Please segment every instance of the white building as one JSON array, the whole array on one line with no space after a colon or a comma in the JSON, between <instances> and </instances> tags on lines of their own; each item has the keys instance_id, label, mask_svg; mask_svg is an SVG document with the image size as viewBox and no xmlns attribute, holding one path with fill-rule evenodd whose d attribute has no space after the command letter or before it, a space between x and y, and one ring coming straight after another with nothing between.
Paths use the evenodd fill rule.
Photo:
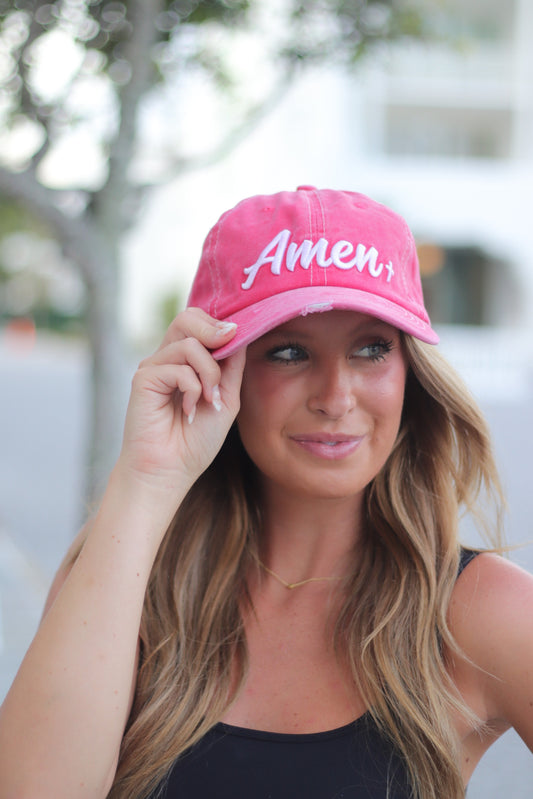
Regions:
<instances>
[{"instance_id":1,"label":"white building","mask_svg":"<svg viewBox=\"0 0 533 799\"><path fill-rule=\"evenodd\" d=\"M370 163L382 174L376 182L400 204L422 242L432 246L421 249L421 265L426 274L427 299L436 323L532 325L533 284L529 277L533 267L529 217L533 198L533 56L530 43L533 32L533 5L527 0L512 0L504 4L495 0L456 1L455 27L447 31L454 45L433 43L396 49L385 69L369 71L360 97L369 119L364 145Z\"/></svg>"}]
</instances>

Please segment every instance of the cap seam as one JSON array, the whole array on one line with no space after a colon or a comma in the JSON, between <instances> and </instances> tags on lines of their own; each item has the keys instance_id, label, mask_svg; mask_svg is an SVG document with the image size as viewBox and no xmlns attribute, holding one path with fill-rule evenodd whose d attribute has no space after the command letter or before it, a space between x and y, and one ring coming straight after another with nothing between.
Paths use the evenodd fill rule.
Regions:
<instances>
[{"instance_id":1,"label":"cap seam","mask_svg":"<svg viewBox=\"0 0 533 799\"><path fill-rule=\"evenodd\" d=\"M320 208L322 220L322 226L320 232L321 237L323 237L326 229L326 219L324 207L322 201L322 199L318 190L315 191L318 203ZM327 286L328 284L328 273L326 269L323 270L324 285ZM318 235L319 230L316 234ZM317 238L317 236L314 237Z\"/></svg>"},{"instance_id":2,"label":"cap seam","mask_svg":"<svg viewBox=\"0 0 533 799\"><path fill-rule=\"evenodd\" d=\"M307 228L309 232L310 237L313 242L316 237L315 234L313 214L312 202L311 198L312 196L311 192L304 192L303 196L305 201L307 205L307 211L308 223ZM314 285L314 267L312 262L309 266L311 282L311 285Z\"/></svg>"}]
</instances>

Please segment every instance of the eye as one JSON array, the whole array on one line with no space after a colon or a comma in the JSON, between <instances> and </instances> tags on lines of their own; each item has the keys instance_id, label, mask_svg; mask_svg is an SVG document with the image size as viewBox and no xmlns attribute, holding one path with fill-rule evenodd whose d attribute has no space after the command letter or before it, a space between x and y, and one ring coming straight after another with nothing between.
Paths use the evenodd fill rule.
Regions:
<instances>
[{"instance_id":1,"label":"eye","mask_svg":"<svg viewBox=\"0 0 533 799\"><path fill-rule=\"evenodd\" d=\"M393 348L393 341L380 339L366 345L355 352L355 356L364 358L376 362L384 360L386 356Z\"/></svg>"},{"instance_id":2,"label":"eye","mask_svg":"<svg viewBox=\"0 0 533 799\"><path fill-rule=\"evenodd\" d=\"M297 363L307 359L307 353L300 345L294 344L284 344L271 349L267 354L267 358L271 361L284 364Z\"/></svg>"}]
</instances>

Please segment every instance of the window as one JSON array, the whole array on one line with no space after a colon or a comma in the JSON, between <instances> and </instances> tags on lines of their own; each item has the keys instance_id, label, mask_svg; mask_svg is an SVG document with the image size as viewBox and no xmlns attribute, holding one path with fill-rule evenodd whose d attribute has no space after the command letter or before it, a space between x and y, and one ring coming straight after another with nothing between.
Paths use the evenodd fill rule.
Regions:
<instances>
[{"instance_id":1,"label":"window","mask_svg":"<svg viewBox=\"0 0 533 799\"><path fill-rule=\"evenodd\" d=\"M511 153L512 129L511 113L506 109L425 107L404 105L400 106L387 106L385 113L385 150L388 155L399 156L403 155L433 157L464 157L501 159L509 157Z\"/></svg>"},{"instance_id":2,"label":"window","mask_svg":"<svg viewBox=\"0 0 533 799\"><path fill-rule=\"evenodd\" d=\"M433 324L484 325L505 325L520 315L520 292L512 265L493 258L480 248L473 246L441 247L437 244L419 244L418 250L423 289L427 309Z\"/></svg>"}]
</instances>

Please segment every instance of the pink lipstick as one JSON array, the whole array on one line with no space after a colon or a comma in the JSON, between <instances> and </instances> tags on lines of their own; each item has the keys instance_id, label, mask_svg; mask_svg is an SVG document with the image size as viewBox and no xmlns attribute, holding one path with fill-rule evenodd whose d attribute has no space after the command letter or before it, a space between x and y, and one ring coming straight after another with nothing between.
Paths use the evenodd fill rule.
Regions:
<instances>
[{"instance_id":1,"label":"pink lipstick","mask_svg":"<svg viewBox=\"0 0 533 799\"><path fill-rule=\"evenodd\" d=\"M290 437L293 442L303 449L316 457L322 458L328 460L337 460L345 458L352 454L358 447L362 440L363 436L356 436L338 433L324 433L297 434Z\"/></svg>"}]
</instances>

